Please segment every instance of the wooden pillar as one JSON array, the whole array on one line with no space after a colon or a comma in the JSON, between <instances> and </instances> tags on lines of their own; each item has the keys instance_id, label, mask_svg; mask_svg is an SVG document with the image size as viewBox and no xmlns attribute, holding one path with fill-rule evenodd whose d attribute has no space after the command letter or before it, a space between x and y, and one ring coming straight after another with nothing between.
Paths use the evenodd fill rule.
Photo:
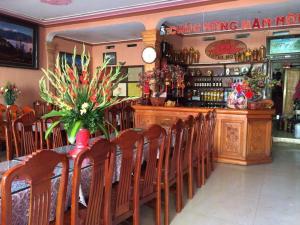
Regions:
<instances>
[{"instance_id":1,"label":"wooden pillar","mask_svg":"<svg viewBox=\"0 0 300 225\"><path fill-rule=\"evenodd\" d=\"M144 43L144 47L150 47L148 46L154 47L157 53L157 58L155 62L150 64L146 64L145 62L144 67L145 71L149 71L159 67L160 59L160 44L161 38L159 34L159 31L155 29L151 30L147 30L143 32L142 33L142 38Z\"/></svg>"},{"instance_id":2,"label":"wooden pillar","mask_svg":"<svg viewBox=\"0 0 300 225\"><path fill-rule=\"evenodd\" d=\"M47 45L47 68L51 69L52 70L53 70L55 66L56 56L56 45L52 42L48 42Z\"/></svg>"}]
</instances>

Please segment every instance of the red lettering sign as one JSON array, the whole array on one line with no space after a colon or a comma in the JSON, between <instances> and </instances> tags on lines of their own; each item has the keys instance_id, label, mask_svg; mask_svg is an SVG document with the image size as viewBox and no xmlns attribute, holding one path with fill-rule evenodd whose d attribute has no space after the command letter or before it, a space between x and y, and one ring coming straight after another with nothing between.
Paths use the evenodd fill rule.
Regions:
<instances>
[{"instance_id":1,"label":"red lettering sign","mask_svg":"<svg viewBox=\"0 0 300 225\"><path fill-rule=\"evenodd\" d=\"M167 28L167 34L179 34L196 33L205 32L228 31L242 30L259 29L284 26L295 25L300 24L300 13L289 13L284 16L277 16L274 18L255 18L252 20L230 21L215 21L205 22L202 24L199 23L195 24L188 23L181 25L175 26L171 28Z\"/></svg>"},{"instance_id":2,"label":"red lettering sign","mask_svg":"<svg viewBox=\"0 0 300 225\"><path fill-rule=\"evenodd\" d=\"M243 52L247 49L247 47L245 43L241 41L232 39L228 39L224 40L216 41L210 44L206 47L205 52L207 56L213 59L217 59L221 60L232 59L236 53Z\"/></svg>"}]
</instances>

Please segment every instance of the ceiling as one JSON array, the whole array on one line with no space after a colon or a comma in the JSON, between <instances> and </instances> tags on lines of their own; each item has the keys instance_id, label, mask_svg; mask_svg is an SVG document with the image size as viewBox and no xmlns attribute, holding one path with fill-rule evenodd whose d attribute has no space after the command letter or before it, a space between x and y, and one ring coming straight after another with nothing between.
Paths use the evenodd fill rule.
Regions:
<instances>
[{"instance_id":1,"label":"ceiling","mask_svg":"<svg viewBox=\"0 0 300 225\"><path fill-rule=\"evenodd\" d=\"M104 14L115 14L126 13L134 11L144 11L152 9L160 9L164 7L178 6L188 4L199 2L209 2L213 0L71 0L71 3L64 5L54 5L42 2L41 0L0 0L0 11L5 13L24 17L36 22L46 24L52 22L58 22L67 19L73 19ZM64 2L70 2L70 0L45 0L43 1Z\"/></svg>"},{"instance_id":2,"label":"ceiling","mask_svg":"<svg viewBox=\"0 0 300 225\"><path fill-rule=\"evenodd\" d=\"M122 24L106 26L96 27L84 29L76 30L72 30L60 32L55 33L54 35L57 36L92 44L98 44L110 42L121 41L137 40L141 38L141 33L146 29L142 23L125 23L127 24Z\"/></svg>"}]
</instances>

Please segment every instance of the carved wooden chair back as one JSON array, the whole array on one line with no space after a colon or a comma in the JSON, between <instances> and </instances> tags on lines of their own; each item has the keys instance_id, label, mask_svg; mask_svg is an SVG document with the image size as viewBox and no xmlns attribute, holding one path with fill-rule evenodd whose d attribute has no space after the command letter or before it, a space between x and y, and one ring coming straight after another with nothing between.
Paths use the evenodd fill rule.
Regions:
<instances>
[{"instance_id":1,"label":"carved wooden chair back","mask_svg":"<svg viewBox=\"0 0 300 225\"><path fill-rule=\"evenodd\" d=\"M203 179L202 184L204 184L206 179L207 178L209 177L211 170L211 163L210 154L209 150L212 132L211 113L211 111L210 111L206 114L205 118L204 127L204 132L203 130L204 135L201 146L202 146L202 164L205 165L204 173L202 179Z\"/></svg>"},{"instance_id":2,"label":"carved wooden chair back","mask_svg":"<svg viewBox=\"0 0 300 225\"><path fill-rule=\"evenodd\" d=\"M20 108L16 105L11 105L7 110L7 115L10 116L10 117L12 121L16 119L21 115L23 114L23 112L21 108Z\"/></svg>"},{"instance_id":3,"label":"carved wooden chair back","mask_svg":"<svg viewBox=\"0 0 300 225\"><path fill-rule=\"evenodd\" d=\"M22 112L25 113L23 114L31 112L35 114L35 110L29 106L25 106L22 108Z\"/></svg>"},{"instance_id":4,"label":"carved wooden chair back","mask_svg":"<svg viewBox=\"0 0 300 225\"><path fill-rule=\"evenodd\" d=\"M4 121L5 117L6 117L5 112L6 114L6 106L5 106L2 104L0 104L0 121Z\"/></svg>"},{"instance_id":5,"label":"carved wooden chair back","mask_svg":"<svg viewBox=\"0 0 300 225\"><path fill-rule=\"evenodd\" d=\"M166 154L165 161L165 169L168 173L168 178L170 179L174 179L176 178L176 174L179 173L180 169L182 169L181 162L181 152L183 135L184 123L181 119L178 119L174 125L171 128L168 133L167 140Z\"/></svg>"},{"instance_id":6,"label":"carved wooden chair back","mask_svg":"<svg viewBox=\"0 0 300 225\"><path fill-rule=\"evenodd\" d=\"M37 118L41 118L44 114L44 102L43 102L39 100L35 101L33 103L33 109L35 110L36 116Z\"/></svg>"},{"instance_id":7,"label":"carved wooden chair back","mask_svg":"<svg viewBox=\"0 0 300 225\"><path fill-rule=\"evenodd\" d=\"M191 159L192 159L194 135L194 123L195 125L194 117L191 115L189 115L187 119L184 122L185 126L184 127L183 138L182 142L183 142L182 148L183 154L183 170L186 170L188 167Z\"/></svg>"},{"instance_id":8,"label":"carved wooden chair back","mask_svg":"<svg viewBox=\"0 0 300 225\"><path fill-rule=\"evenodd\" d=\"M181 119L178 119L175 124L174 124L169 128L167 137L165 154L164 171L163 187L165 192L164 196L165 196L165 205L164 209L165 213L164 220L164 224L167 225L169 224L169 217L170 187L176 184L176 212L180 212L182 208L182 192L183 186L181 176L182 172L181 157L182 139L183 135L184 123Z\"/></svg>"},{"instance_id":9,"label":"carved wooden chair back","mask_svg":"<svg viewBox=\"0 0 300 225\"><path fill-rule=\"evenodd\" d=\"M190 199L193 197L194 193L193 172L194 154L194 143L195 145L194 138L195 122L194 117L191 115L184 121L185 125L183 135L183 145L182 147L183 161L182 163L183 167L182 169L183 175L188 175L188 198Z\"/></svg>"},{"instance_id":10,"label":"carved wooden chair back","mask_svg":"<svg viewBox=\"0 0 300 225\"><path fill-rule=\"evenodd\" d=\"M122 110L121 119L121 130L125 130L128 129L133 128L134 120L134 111L130 104L128 103L127 103Z\"/></svg>"},{"instance_id":11,"label":"carved wooden chair back","mask_svg":"<svg viewBox=\"0 0 300 225\"><path fill-rule=\"evenodd\" d=\"M1 223L7 225L12 225L12 196L11 189L12 183L15 179L28 181L31 189L30 196L29 220L28 225L49 225L49 219L51 200L51 179L55 168L58 164L62 164L62 175L61 175L59 188L56 207L56 225L63 225L63 221L65 202L67 187L68 172L69 166L67 156L51 151L43 150L39 150L28 157L25 162L18 165L7 171L3 176L1 183Z\"/></svg>"},{"instance_id":12,"label":"carved wooden chair back","mask_svg":"<svg viewBox=\"0 0 300 225\"><path fill-rule=\"evenodd\" d=\"M104 139L102 139L97 141L92 145L90 149L87 149L79 153L75 160L74 165L74 169L72 187L71 216L71 225L77 225L79 224L90 225L111 224L111 198L112 180L113 172L115 164L115 145ZM84 160L88 160L91 165L91 181L89 191L89 198L85 216L86 214L85 218L80 218L79 210L78 205L79 191L81 180L81 170Z\"/></svg>"},{"instance_id":13,"label":"carved wooden chair back","mask_svg":"<svg viewBox=\"0 0 300 225\"><path fill-rule=\"evenodd\" d=\"M119 121L120 123L122 115L122 111L120 107L118 106L111 106L113 107L109 108L107 112L108 128L109 133L114 133L115 130L120 130Z\"/></svg>"},{"instance_id":14,"label":"carved wooden chair back","mask_svg":"<svg viewBox=\"0 0 300 225\"><path fill-rule=\"evenodd\" d=\"M1 125L0 130L0 134L1 140L5 140L5 128L4 124L6 116L6 107L2 104L0 104L0 121Z\"/></svg>"},{"instance_id":15,"label":"carved wooden chair back","mask_svg":"<svg viewBox=\"0 0 300 225\"><path fill-rule=\"evenodd\" d=\"M202 172L204 169L204 167L202 167L201 161L204 156L202 156L203 152L203 146L202 146L205 140L204 125L205 127L205 118L203 114L201 113L200 113L196 116L195 121L195 138L194 155L196 159L196 163L195 168L196 166L197 187L201 187L202 181Z\"/></svg>"},{"instance_id":16,"label":"carved wooden chair back","mask_svg":"<svg viewBox=\"0 0 300 225\"><path fill-rule=\"evenodd\" d=\"M161 222L161 190L162 172L164 160L165 143L166 137L166 133L165 129L158 125L152 125L145 131L143 133L144 138L147 143L148 149L146 160L146 164L145 168L142 173L142 176L140 188L140 203L144 204L156 198L156 225L159 225Z\"/></svg>"},{"instance_id":17,"label":"carved wooden chair back","mask_svg":"<svg viewBox=\"0 0 300 225\"><path fill-rule=\"evenodd\" d=\"M145 162L146 160L146 166L143 175L142 173L143 181L141 187L140 193L142 199L148 196L154 192L156 192L157 187L154 187L154 184L158 184L160 187L161 176L164 158L165 142L166 137L166 133L165 129L158 125L153 125L143 132L143 135L147 144L148 148L147 156Z\"/></svg>"},{"instance_id":18,"label":"carved wooden chair back","mask_svg":"<svg viewBox=\"0 0 300 225\"><path fill-rule=\"evenodd\" d=\"M14 145L15 143L16 153L17 157L30 154L34 152L38 147L38 127L40 127L39 123L35 120L35 115L31 112L23 115L13 121L13 126L12 124L13 129Z\"/></svg>"},{"instance_id":19,"label":"carved wooden chair back","mask_svg":"<svg viewBox=\"0 0 300 225\"><path fill-rule=\"evenodd\" d=\"M112 210L113 224L117 224L124 220L133 215L133 225L139 225L139 186L141 170L142 156L143 146L144 140L142 134L136 131L130 129L120 133L118 137L112 141L117 147L118 145L117 151L121 151L121 164L119 180L117 184L114 187L113 193L115 193L113 198L114 200Z\"/></svg>"},{"instance_id":20,"label":"carved wooden chair back","mask_svg":"<svg viewBox=\"0 0 300 225\"><path fill-rule=\"evenodd\" d=\"M210 143L209 150L211 162L211 169L214 170L214 157L215 151L214 146L215 134L216 120L217 114L215 108L211 113L210 118L211 116L210 120L211 124L211 135L209 136L210 138Z\"/></svg>"},{"instance_id":21,"label":"carved wooden chair back","mask_svg":"<svg viewBox=\"0 0 300 225\"><path fill-rule=\"evenodd\" d=\"M48 150L49 149L51 149L59 147L66 145L65 144L63 140L62 130L61 128L61 124L59 123L58 125L53 128L52 133L47 139L46 142ZM48 126L53 123L57 121L58 121L59 118L57 117L53 117L45 120L43 120L43 129L39 130L41 131L40 134L42 138L44 138L44 134L43 130L46 131Z\"/></svg>"}]
</instances>

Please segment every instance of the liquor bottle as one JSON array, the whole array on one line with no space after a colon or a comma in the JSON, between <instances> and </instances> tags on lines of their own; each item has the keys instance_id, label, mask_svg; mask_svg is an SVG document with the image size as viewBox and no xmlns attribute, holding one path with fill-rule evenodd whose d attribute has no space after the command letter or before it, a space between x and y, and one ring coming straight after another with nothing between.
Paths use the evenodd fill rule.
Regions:
<instances>
[{"instance_id":1,"label":"liquor bottle","mask_svg":"<svg viewBox=\"0 0 300 225\"><path fill-rule=\"evenodd\" d=\"M215 80L212 80L212 87L216 87L216 83L217 84Z\"/></svg>"},{"instance_id":2,"label":"liquor bottle","mask_svg":"<svg viewBox=\"0 0 300 225\"><path fill-rule=\"evenodd\" d=\"M222 87L223 85L221 77L219 80L219 87Z\"/></svg>"}]
</instances>

